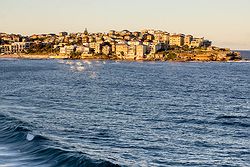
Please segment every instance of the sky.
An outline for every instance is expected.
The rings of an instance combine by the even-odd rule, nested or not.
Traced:
[[[158,29],[174,33],[192,34],[196,37],[203,37],[213,41],[213,45],[234,49],[250,50],[250,0],[0,0],[0,32],[15,33],[26,35],[45,33],[57,33],[61,31],[74,32],[83,32],[87,27],[89,32],[107,32],[111,29],[118,30],[122,30],[127,29],[133,31],[145,29]]]

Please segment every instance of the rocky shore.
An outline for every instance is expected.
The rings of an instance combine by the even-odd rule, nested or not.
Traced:
[[[148,55],[144,57],[113,55],[101,55],[83,54],[76,57],[68,55],[52,54],[54,55],[48,54],[8,54],[0,55],[0,58],[6,58],[27,59],[94,59],[115,60],[119,60],[140,61],[179,61],[183,62],[190,61],[237,61],[242,60],[242,57],[241,57],[239,52],[235,52],[228,50],[194,50],[190,51],[176,50],[172,50],[170,51],[158,52],[158,53],[150,55]]]

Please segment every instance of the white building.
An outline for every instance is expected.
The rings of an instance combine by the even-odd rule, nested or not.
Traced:
[[[76,48],[76,46],[75,45],[72,45],[68,46],[60,47],[60,54],[71,54],[75,52]]]
[[[31,44],[32,43],[26,42],[15,42],[11,44],[9,44],[1,45],[1,49],[0,52],[3,53],[9,54],[14,53],[19,53],[23,52],[28,49],[30,48]]]

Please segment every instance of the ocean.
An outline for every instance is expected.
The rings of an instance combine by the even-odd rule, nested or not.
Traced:
[[[217,166],[229,167],[234,166],[250,166],[250,62],[229,63],[219,62],[189,62],[185,63],[177,62],[146,62],[67,60],[32,60],[0,59],[0,167],[90,167],[98,166],[102,167],[123,166],[141,167],[192,166],[206,167]]]
[[[248,50],[244,50],[246,51],[237,51],[240,52],[241,55],[243,59],[248,60],[250,60],[250,51]]]

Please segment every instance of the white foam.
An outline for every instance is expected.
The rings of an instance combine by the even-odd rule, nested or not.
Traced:
[[[93,63],[87,60],[86,60],[83,62],[89,65],[91,65]]]
[[[81,66],[83,64],[81,62],[77,62],[76,65]]]
[[[32,141],[33,140],[35,136],[31,134],[28,133],[26,137],[26,138],[28,141]]]
[[[80,71],[80,72],[85,70],[85,67],[81,66],[80,67],[76,67],[76,70],[79,71]]]

